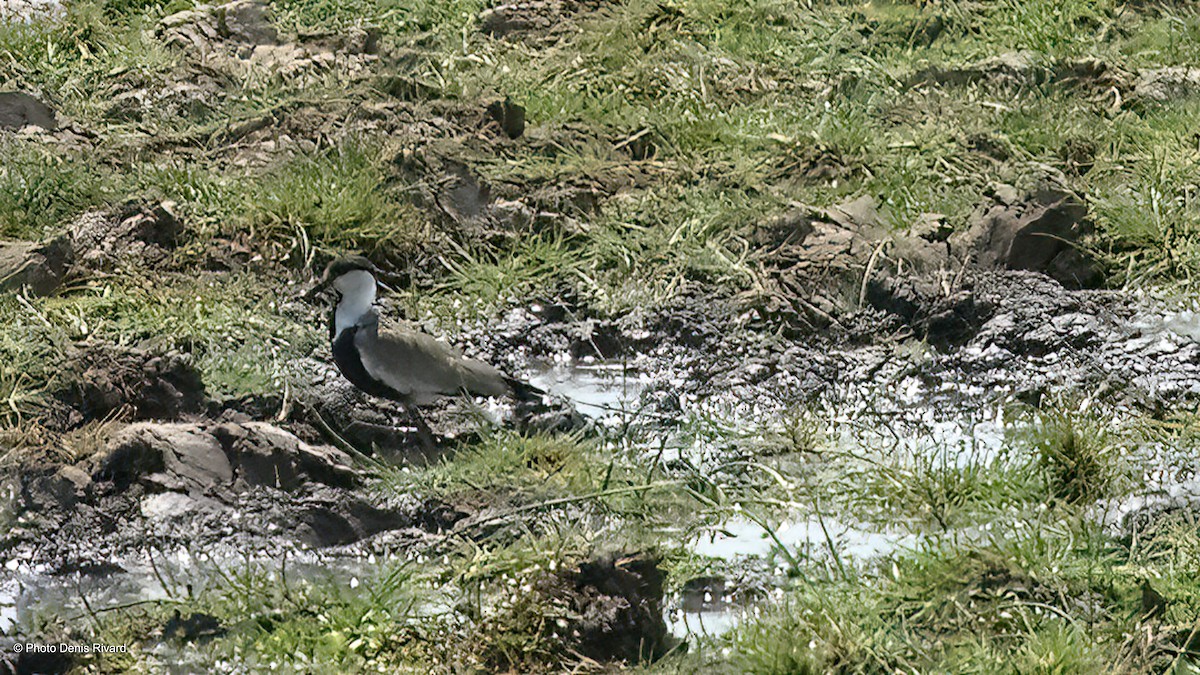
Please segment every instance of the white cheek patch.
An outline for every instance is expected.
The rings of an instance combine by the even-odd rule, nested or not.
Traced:
[[[334,285],[342,296],[335,312],[335,335],[340,333],[344,330],[361,324],[363,320],[371,315],[376,293],[376,285],[374,277],[370,273],[363,271],[353,271],[343,275],[336,280]]]

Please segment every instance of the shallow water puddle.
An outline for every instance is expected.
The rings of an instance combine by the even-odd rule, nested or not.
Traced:
[[[774,530],[775,538],[759,524],[744,518],[736,518],[726,522],[721,527],[699,537],[692,550],[698,554],[732,561],[739,557],[768,557],[781,544],[793,553],[818,558],[831,556],[830,543],[839,558],[863,561],[913,545],[917,540],[916,535],[890,530],[875,530],[862,526],[846,524],[833,517],[811,518],[804,520],[786,521]]]
[[[872,529],[862,525],[850,525],[832,517],[816,518],[784,522],[774,530],[774,537],[762,526],[748,518],[737,517],[699,536],[691,548],[697,554],[732,561],[742,558],[766,558],[784,545],[793,556],[829,560],[834,554],[844,563],[862,562],[916,545],[919,539],[917,535],[889,529]],[[723,586],[716,590],[685,593],[676,606],[664,613],[669,629],[677,637],[717,637],[732,630],[747,614],[755,611],[754,606],[731,602],[732,595],[726,592]]]
[[[315,583],[342,580],[351,587],[357,586],[360,579],[368,579],[373,575],[371,562],[355,559],[320,559],[313,556],[307,560],[289,557],[284,568],[280,566],[278,558],[248,559],[233,555],[220,563],[211,559],[199,560],[187,551],[180,551],[173,555],[155,554],[153,565],[143,562],[122,562],[123,568],[111,572],[53,575],[19,564],[6,566],[7,577],[0,580],[0,635],[9,633],[18,624],[26,626],[36,625],[36,617],[43,613],[59,617],[76,616],[80,619],[117,607],[162,601],[183,600],[189,593],[196,595],[209,588],[226,587],[230,579],[248,570],[263,574],[266,581],[275,584],[284,582],[283,573],[288,584],[306,581]]]
[[[634,412],[638,406],[640,395],[645,386],[645,379],[625,363],[583,362],[549,365],[529,378],[530,383],[552,394],[567,398],[576,405],[580,413],[590,418],[603,420],[618,416],[624,412]]]
[[[730,631],[737,626],[747,613],[747,609],[743,607],[730,607],[718,609],[691,611],[684,609],[666,612],[665,618],[669,632],[676,637],[683,638],[690,637],[718,637]]]

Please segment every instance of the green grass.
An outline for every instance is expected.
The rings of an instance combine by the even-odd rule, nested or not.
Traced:
[[[110,15],[98,3],[86,1],[68,3],[65,16],[60,20],[42,20],[27,24],[0,20],[0,85],[43,92],[52,97],[48,102],[69,118],[96,121],[103,117],[119,84],[147,80],[164,84],[176,57],[144,30],[151,25],[138,13]]]
[[[12,140],[0,140],[0,152],[5,156],[0,168],[0,238],[38,239],[51,231],[60,229],[70,219],[87,209],[104,203],[106,196],[106,177],[94,167],[76,156],[54,152],[36,145]]]
[[[1123,448],[1103,421],[1070,411],[1052,410],[1043,414],[1034,433],[1034,441],[1040,466],[1047,475],[1050,488],[1055,497],[1070,502],[1091,502],[1111,495],[1121,474]]]
[[[85,617],[96,625],[98,639],[131,646],[130,654],[87,656],[81,662],[91,672],[124,672],[146,661],[151,647],[216,663],[235,663],[254,669],[283,669],[288,672],[331,673],[351,671],[416,672],[421,666],[420,656],[441,638],[436,617],[428,616],[416,623],[424,610],[420,602],[431,596],[425,579],[415,578],[411,567],[401,563],[384,562],[368,573],[307,572],[285,562],[282,566],[253,563],[222,565],[216,578],[194,593],[177,589],[166,601],[139,603],[116,614]],[[164,637],[161,643],[146,641],[151,632],[160,631],[173,619],[192,617],[193,613],[207,616],[219,626],[219,637]],[[46,626],[43,635],[68,630],[68,626]]]
[[[597,489],[603,477],[602,468],[597,466],[595,451],[588,442],[566,437],[539,435],[525,436],[502,430],[495,430],[486,434],[481,440],[464,448],[450,459],[425,469],[414,475],[399,475],[397,491],[404,492],[418,485],[425,491],[444,497],[454,496],[456,492],[468,491],[485,493],[530,491],[533,500],[587,492]]]
[[[278,230],[285,236],[299,229],[307,239],[327,245],[347,249],[403,251],[421,239],[423,220],[415,208],[395,195],[378,147],[353,141],[323,151],[290,159],[265,173],[254,190],[244,193],[252,222],[266,228],[268,237]]]
[[[980,545],[945,543],[891,558],[851,579],[810,578],[770,606],[760,619],[748,622],[729,638],[740,671],[758,673],[880,672],[1009,672],[1013,673],[1144,672],[1171,662],[1169,631],[1157,633],[1159,644],[1143,645],[1132,635],[1146,620],[1141,614],[1137,564],[1146,562],[1147,556],[1135,555],[1085,521],[1066,513],[1050,513],[1027,525],[991,534],[991,543]],[[1195,598],[1171,594],[1170,604],[1185,603],[1194,608]],[[1088,603],[1100,603],[1093,615],[1082,608]],[[1169,569],[1172,564],[1152,563],[1155,570]],[[1156,587],[1171,588],[1170,582],[1156,581]]]
[[[219,399],[282,392],[287,381],[300,376],[290,365],[321,343],[321,330],[279,315],[279,303],[288,300],[248,275],[234,280],[201,277],[175,283],[168,289],[156,288],[144,278],[124,283],[95,284],[58,297],[33,300],[27,310],[15,305],[7,313],[26,325],[36,339],[11,344],[14,364],[23,364],[13,382],[26,382],[22,391],[41,385],[72,340],[96,339],[166,351],[177,350],[193,356],[211,398]],[[21,329],[19,323],[7,335],[15,339]]]

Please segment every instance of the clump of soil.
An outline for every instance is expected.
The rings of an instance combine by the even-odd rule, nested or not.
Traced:
[[[600,662],[622,661],[633,663],[656,660],[672,649],[678,641],[669,637],[662,612],[664,573],[659,569],[657,558],[644,554],[632,554],[600,558],[582,563],[577,569],[568,571],[561,579],[560,591],[573,615],[566,630],[570,647],[587,657]]]
[[[185,416],[203,412],[207,404],[205,387],[199,372],[187,357],[176,353],[158,354],[138,349],[107,344],[86,345],[71,361],[64,373],[70,373],[61,382],[55,397],[71,409],[70,426],[120,413],[139,420],[177,420]]]
[[[1095,288],[1104,280],[1100,266],[1083,247],[1096,230],[1088,216],[1088,207],[1072,194],[1054,189],[1044,189],[1021,197],[1011,188],[1002,186],[994,190],[990,200],[981,203],[969,220],[970,226],[963,234],[951,238],[951,244],[963,257],[970,256],[980,268],[1036,271],[1041,272],[1070,288]]]
[[[532,592],[520,600],[509,613],[504,613],[485,622],[484,629],[497,631],[498,635],[489,635],[482,656],[487,666],[496,670],[536,670],[540,659],[549,658],[554,664],[570,658],[581,658],[603,664],[624,663],[629,664],[648,663],[663,657],[681,642],[668,633],[662,610],[664,575],[655,556],[643,552],[598,557],[554,574],[547,574],[532,585]],[[513,636],[513,630],[530,630],[544,641],[539,649],[528,650],[529,636]],[[523,654],[508,647],[510,637],[525,645]],[[559,617],[547,622],[547,617]]]
[[[595,0],[525,0],[518,2],[499,5],[483,11],[479,18],[480,32],[498,39],[519,40],[536,43],[552,42],[561,36],[571,33],[571,20],[578,14],[596,9],[602,3]]]
[[[118,429],[103,440],[99,451],[73,465],[31,469],[21,473],[16,494],[21,525],[10,531],[2,545],[26,548],[25,557],[61,569],[88,559],[113,560],[142,549],[150,539],[171,548],[233,538],[244,539],[243,545],[304,545],[325,547],[349,544],[384,531],[409,528],[424,521],[412,512],[422,507],[402,508],[377,504],[359,494],[363,479],[347,455],[331,447],[309,445],[288,432],[263,422],[189,423],[138,422]],[[57,533],[50,539],[39,534],[49,529]]]
[[[58,127],[55,110],[30,94],[15,91],[13,92],[0,92],[0,129],[19,130],[27,126],[39,127],[48,131],[55,131]]]
[[[175,212],[176,204],[168,201],[153,205],[131,204],[111,212],[96,211],[83,214],[71,225],[70,238],[80,263],[96,270],[109,270],[119,263],[135,262],[142,265],[158,266],[167,261],[171,250],[177,246],[184,231],[183,223]]]

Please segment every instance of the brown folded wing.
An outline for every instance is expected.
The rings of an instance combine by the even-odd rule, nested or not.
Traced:
[[[385,329],[369,326],[359,330],[355,337],[355,344],[363,365],[368,374],[419,405],[427,404],[444,395],[453,395],[465,391],[476,395],[502,396],[510,391],[502,374],[490,365],[467,358],[449,345],[423,333]]]

